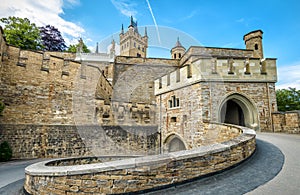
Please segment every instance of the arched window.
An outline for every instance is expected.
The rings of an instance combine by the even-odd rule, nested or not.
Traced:
[[[258,50],[258,44],[255,44],[255,50]]]

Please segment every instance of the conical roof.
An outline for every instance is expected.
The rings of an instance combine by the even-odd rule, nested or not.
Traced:
[[[181,43],[179,39],[179,37],[177,37],[177,41],[174,47],[172,48],[180,47],[184,48]]]

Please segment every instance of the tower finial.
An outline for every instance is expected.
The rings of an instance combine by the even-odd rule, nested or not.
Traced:
[[[178,35],[177,40],[175,47],[182,47],[181,43],[180,42],[179,37]]]
[[[96,49],[95,53],[99,53],[98,46],[98,41],[96,45]]]
[[[130,25],[135,26],[133,25],[134,23],[132,14],[130,20]]]
[[[144,36],[147,37],[147,27],[145,27],[145,29]]]
[[[121,34],[124,34],[124,28],[122,23],[121,30]]]

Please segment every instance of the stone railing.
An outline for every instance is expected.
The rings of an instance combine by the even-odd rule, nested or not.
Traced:
[[[46,166],[50,163],[55,164],[55,160],[46,161],[34,164],[25,169],[26,177],[24,188],[28,194],[94,194],[110,194],[134,192],[138,191],[143,192],[184,182],[223,170],[233,166],[241,162],[251,156],[255,150],[256,144],[254,131],[248,128],[240,127],[243,131],[241,135],[228,141],[207,146],[200,147],[195,149],[169,153],[161,155],[157,155],[120,160],[100,163],[68,166]]]

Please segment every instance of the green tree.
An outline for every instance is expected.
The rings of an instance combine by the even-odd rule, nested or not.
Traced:
[[[1,143],[0,146],[0,161],[7,161],[11,159],[12,157],[12,150],[8,142],[6,141],[5,141]]]
[[[29,19],[26,18],[12,17],[11,16],[7,18],[1,18],[0,21],[5,25],[4,29],[4,33],[6,37],[7,43],[15,46],[23,49],[38,50],[42,49],[41,39],[40,35],[40,31],[38,27],[33,23],[31,23]]]
[[[290,88],[288,89],[282,89],[276,90],[276,95],[278,110],[281,111],[285,111],[300,110],[300,90],[298,90],[295,88]]]
[[[84,53],[90,53],[90,51],[84,43],[82,39],[80,37],[79,43],[75,45],[76,44],[72,45],[73,44],[69,45],[69,46],[67,51],[70,52],[75,53],[79,51],[83,52]]]

